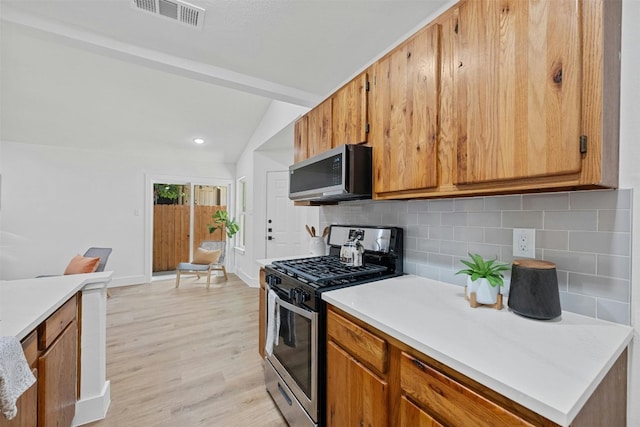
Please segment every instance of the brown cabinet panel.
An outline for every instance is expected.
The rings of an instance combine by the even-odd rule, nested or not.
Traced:
[[[46,350],[57,338],[72,320],[76,319],[77,309],[77,297],[74,295],[40,325],[38,334],[39,342],[39,350]]]
[[[260,279],[259,302],[259,349],[259,353],[262,358],[266,357],[265,353],[266,335],[266,309],[267,293],[265,279],[265,269],[261,267],[260,272]]]
[[[445,427],[438,422],[428,414],[412,403],[406,397],[402,396],[400,404],[400,426],[425,427]]]
[[[443,38],[453,37],[453,107],[456,158],[454,184],[469,184],[578,173],[581,168],[580,138],[581,130],[581,92],[582,78],[579,3],[574,0],[507,0],[499,2],[491,0],[474,0],[461,3],[453,33],[444,33]]]
[[[359,360],[382,374],[386,373],[388,360],[387,343],[385,340],[379,338],[341,316],[332,311],[328,311],[327,316],[327,336],[332,338]]]
[[[327,425],[336,427],[351,426],[376,426],[385,427],[389,425],[388,398],[388,386],[386,382],[367,369],[333,342],[329,340],[327,347]]]
[[[332,100],[329,98],[307,113],[308,127],[307,131],[308,137],[308,146],[307,151],[308,157],[312,157],[332,148]]]
[[[367,73],[362,73],[340,89],[333,95],[332,104],[332,146],[335,147],[345,144],[358,144],[367,142],[367,135],[366,131],[367,119]]]
[[[473,425],[479,427],[526,426],[533,425],[452,379],[439,372],[417,359],[405,353],[402,353],[400,365],[401,387],[404,393],[422,405],[446,424],[450,426],[468,426]]]
[[[39,384],[38,391],[38,427],[69,427],[75,414],[77,375],[77,346],[78,340],[77,323],[74,318],[64,331],[39,359],[38,380]]]
[[[12,420],[7,420],[4,416],[0,414],[0,427],[35,427],[37,423],[38,385],[37,380],[31,387],[24,392],[16,402],[17,414]],[[32,369],[32,373],[37,379],[38,373],[37,369]]]
[[[431,188],[436,187],[438,183],[437,168],[437,148],[440,68],[439,51],[439,27],[435,24],[423,29],[374,65],[370,98],[371,112],[371,133],[369,140],[373,148],[374,174],[374,193],[381,193]]]
[[[299,162],[308,158],[308,117],[305,115],[296,121],[294,125],[294,163]]]

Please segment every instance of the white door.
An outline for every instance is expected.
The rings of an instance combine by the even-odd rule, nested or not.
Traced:
[[[304,221],[306,217],[303,207],[295,207],[292,201],[288,198],[289,186],[289,171],[273,171],[267,173],[267,193],[266,198],[267,202],[266,247],[266,258],[275,258],[283,256],[299,255],[304,256],[308,254],[308,248],[303,248],[301,243],[304,239]]]

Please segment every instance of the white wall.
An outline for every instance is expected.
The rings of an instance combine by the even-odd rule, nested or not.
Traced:
[[[633,205],[632,248],[631,324],[635,330],[634,342],[632,342],[630,363],[628,408],[629,412],[628,426],[640,426],[640,406],[636,404],[640,399],[640,335],[638,331],[640,327],[640,193],[640,169],[637,164],[640,159],[640,144],[638,144],[638,135],[640,135],[640,105],[638,101],[640,97],[640,81],[638,77],[640,70],[640,28],[638,24],[640,20],[640,2],[636,0],[623,0],[623,9],[622,40],[621,111],[620,144],[620,187],[634,189]]]
[[[145,191],[145,178],[146,174],[180,176],[206,180],[214,178],[233,180],[235,176],[235,165],[211,163],[206,156],[183,153],[161,153],[114,150],[83,150],[1,141],[0,171],[2,178],[0,233],[0,278],[5,280],[32,277],[43,274],[61,274],[73,255],[84,252],[89,246],[105,246],[114,248],[107,267],[115,272],[112,285],[140,283],[144,282],[145,264],[145,211],[148,207]]]
[[[271,166],[265,164],[256,164],[254,152],[276,135],[298,117],[306,112],[308,108],[298,106],[277,101],[273,101],[260,124],[255,131],[236,165],[236,178],[245,177],[247,184],[247,209],[246,226],[247,238],[244,252],[236,252],[236,273],[249,284],[255,285],[258,277],[258,268],[254,260],[264,257],[264,251],[261,252],[259,245],[264,245],[264,223],[261,218],[265,215],[266,204],[263,203],[264,194],[260,194],[263,184],[266,180],[266,171],[271,167],[278,168],[269,170],[284,170],[280,168],[287,168],[292,158],[292,152],[284,150],[280,152],[281,159],[275,158],[270,158]],[[258,211],[262,217],[256,218]],[[263,254],[257,257],[256,254]]]

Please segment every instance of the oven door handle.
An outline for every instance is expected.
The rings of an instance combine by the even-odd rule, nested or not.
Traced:
[[[283,300],[278,296],[277,296],[276,300],[276,304],[281,306],[288,310],[289,310],[304,317],[308,319],[313,320],[312,316],[314,313],[308,310],[298,307]]]

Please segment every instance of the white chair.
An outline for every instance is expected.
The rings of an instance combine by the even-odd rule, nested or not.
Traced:
[[[196,275],[198,279],[206,273],[207,279],[206,289],[210,289],[211,271],[222,271],[226,281],[228,278],[224,264],[225,255],[226,241],[203,241],[195,254],[192,261],[179,263],[176,269],[176,283],[175,287],[179,288],[181,276],[186,275]]]

